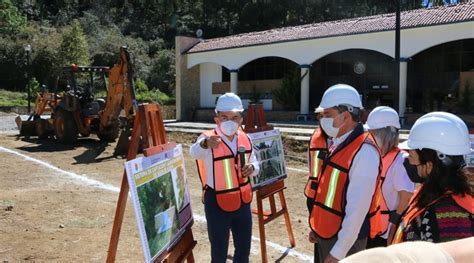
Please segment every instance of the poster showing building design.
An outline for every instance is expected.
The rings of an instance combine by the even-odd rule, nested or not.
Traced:
[[[285,158],[280,131],[276,129],[262,132],[248,134],[252,142],[253,150],[260,165],[260,170],[258,176],[253,179],[253,188],[256,189],[262,186],[267,185],[287,176]]]
[[[155,155],[146,157],[142,157],[126,162],[125,167],[130,188],[131,197],[134,208],[142,245],[146,262],[152,262],[166,252],[179,238],[192,223],[192,213],[190,205],[189,189],[187,182],[183,154],[181,144],[173,148]]]
[[[468,168],[474,171],[474,135],[470,135],[471,153],[466,155],[465,158],[466,164]]]

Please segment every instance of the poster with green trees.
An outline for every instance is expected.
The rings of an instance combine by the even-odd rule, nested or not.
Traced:
[[[166,252],[169,247],[177,240],[192,223],[192,213],[190,205],[189,190],[187,183],[183,154],[181,145],[177,145],[175,148],[152,156],[138,158],[125,163],[125,168],[127,172],[127,176],[130,186],[130,191],[146,262],[152,262]]]
[[[253,189],[256,189],[262,186],[270,184],[280,179],[285,178],[287,174],[281,135],[279,129],[274,129],[276,130],[265,131],[254,133],[250,133],[249,136],[252,142],[252,149],[255,153],[256,158],[259,162],[260,168],[259,174],[253,179]]]

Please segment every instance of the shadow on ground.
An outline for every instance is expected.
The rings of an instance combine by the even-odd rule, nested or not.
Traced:
[[[96,139],[88,138],[81,138],[77,140],[74,144],[62,144],[58,142],[51,138],[43,139],[14,136],[20,140],[25,142],[32,143],[29,145],[18,147],[17,149],[28,152],[65,152],[73,150],[79,148],[85,148],[85,151],[78,155],[73,157],[76,162],[71,164],[80,164],[95,163],[104,161],[110,159],[114,159],[117,157],[113,155],[109,156],[99,157],[106,149],[109,143],[101,141]]]

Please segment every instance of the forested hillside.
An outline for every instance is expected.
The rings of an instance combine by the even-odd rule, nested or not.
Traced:
[[[170,95],[174,93],[174,36],[179,35],[195,35],[195,31],[200,28],[204,31],[203,38],[211,38],[246,32],[353,17],[393,12],[395,0],[202,0],[29,0],[0,0],[0,89],[24,91],[27,75],[32,86],[37,87],[39,83],[53,86],[62,66],[73,64],[111,65],[115,62],[120,45],[127,45],[133,54],[137,81],[142,89],[159,90]],[[460,1],[426,0],[402,0],[402,10],[454,3]],[[29,63],[24,47],[28,43],[32,48]]]

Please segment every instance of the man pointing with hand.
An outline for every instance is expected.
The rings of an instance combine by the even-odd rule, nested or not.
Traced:
[[[258,162],[252,150],[251,142],[247,135],[240,129],[243,120],[242,116],[243,108],[240,98],[232,93],[227,93],[219,97],[215,110],[216,114],[215,121],[217,125],[215,129],[204,132],[190,148],[190,156],[197,160],[198,171],[203,187],[203,200],[211,249],[212,262],[226,262],[230,230],[232,232],[235,249],[233,262],[248,262],[249,258],[251,242],[252,221],[250,204],[252,200],[252,188],[249,177],[257,175],[259,170]],[[245,154],[239,155],[238,148],[245,148]],[[243,155],[245,160],[241,161]]]

